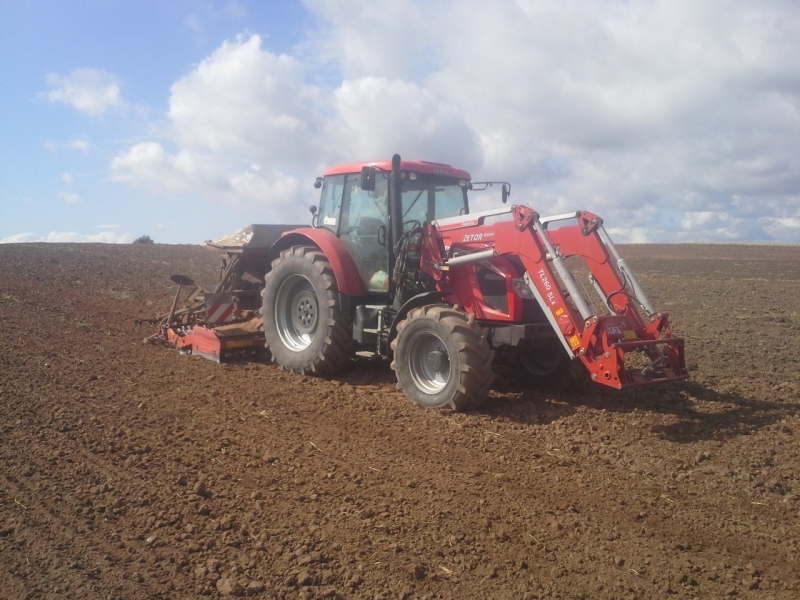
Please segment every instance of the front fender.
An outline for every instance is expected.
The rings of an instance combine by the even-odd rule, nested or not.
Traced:
[[[452,293],[445,291],[433,291],[431,292],[425,292],[418,294],[407,300],[397,312],[389,330],[387,342],[387,352],[390,359],[392,352],[390,348],[391,342],[397,334],[397,327],[401,321],[405,318],[412,309],[431,304],[441,303],[445,297],[449,296]]]
[[[273,259],[278,257],[282,251],[293,246],[302,245],[312,245],[317,247],[323,252],[330,263],[335,276],[339,292],[351,296],[365,296],[366,292],[356,265],[343,243],[329,229],[304,227],[284,233],[270,248],[270,255]]]

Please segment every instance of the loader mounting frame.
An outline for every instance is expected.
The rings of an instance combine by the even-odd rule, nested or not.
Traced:
[[[498,257],[516,257],[525,268],[523,279],[570,358],[578,359],[586,366],[593,381],[616,388],[688,378],[684,356],[684,340],[672,336],[667,312],[656,311],[626,261],[619,254],[598,215],[584,211],[543,218],[527,206],[514,206],[439,220],[425,225],[420,269],[436,282],[437,290],[450,291],[457,302],[481,318],[488,328],[496,324],[489,309],[481,303],[465,274],[473,263],[490,263]],[[588,284],[600,301],[603,312],[597,310],[578,284],[566,259],[580,257],[588,269]],[[501,218],[506,220],[487,224],[487,219]]]

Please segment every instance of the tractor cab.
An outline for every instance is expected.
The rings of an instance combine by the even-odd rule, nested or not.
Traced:
[[[391,274],[394,266],[397,247],[403,238],[408,238],[421,232],[423,223],[469,213],[467,191],[470,187],[470,176],[468,172],[447,165],[422,161],[401,161],[394,172],[392,161],[347,164],[329,169],[318,181],[322,190],[319,210],[314,219],[315,226],[328,229],[340,239],[355,263],[365,288],[369,294],[389,294],[391,286]]]

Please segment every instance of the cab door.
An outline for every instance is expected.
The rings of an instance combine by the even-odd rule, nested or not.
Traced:
[[[388,249],[386,243],[386,232],[388,209],[387,195],[388,185],[384,178],[378,178],[374,190],[368,191],[360,188],[361,174],[345,175],[344,181],[337,235],[348,250],[358,269],[365,287],[370,292],[384,293],[388,291],[389,283],[388,266],[389,262]]]

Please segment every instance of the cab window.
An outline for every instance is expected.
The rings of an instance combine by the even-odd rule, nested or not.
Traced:
[[[467,213],[466,192],[455,180],[432,176],[418,174],[415,179],[406,179],[402,186],[403,228],[406,232],[416,227],[427,221],[460,215]]]
[[[344,186],[343,207],[339,229],[339,238],[348,250],[358,269],[366,289],[370,292],[384,292],[388,290],[388,249],[385,244],[388,207],[387,200],[387,182],[385,178],[377,178],[375,189],[370,191],[363,190],[360,186],[360,174],[347,175]]]
[[[322,189],[318,222],[318,226],[326,228],[338,235],[344,188],[345,175],[336,175],[325,178]]]

